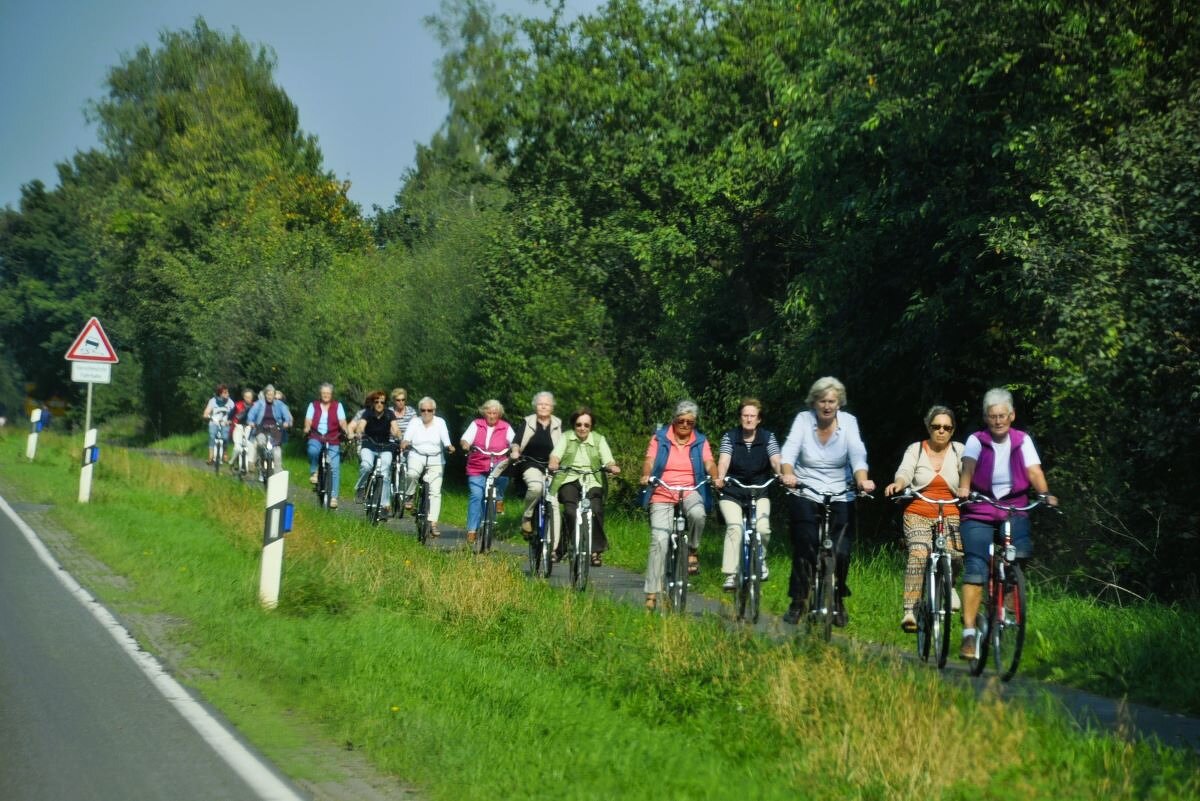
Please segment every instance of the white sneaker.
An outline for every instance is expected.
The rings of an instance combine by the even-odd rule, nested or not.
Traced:
[[[724,592],[734,592],[735,588],[735,576],[732,574],[726,574],[722,588]]]
[[[959,595],[953,587],[951,590],[951,605],[953,613],[961,610],[961,603]]]
[[[769,579],[769,568],[767,563],[765,560],[760,563],[761,565],[761,570],[760,581],[765,582]]]

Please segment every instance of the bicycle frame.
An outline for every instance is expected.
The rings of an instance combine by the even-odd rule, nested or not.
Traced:
[[[938,669],[944,668],[949,651],[952,616],[951,592],[953,587],[952,554],[948,547],[948,531],[945,510],[947,506],[958,506],[960,499],[942,500],[930,498],[914,488],[908,487],[894,499],[898,501],[907,501],[917,498],[938,507],[938,516],[931,525],[931,544],[922,578],[922,596],[918,607],[913,610],[917,621],[917,654],[922,661],[928,661],[932,645]]]
[[[425,477],[431,461],[436,459],[436,465],[444,465],[445,461],[444,454],[429,455],[413,450],[412,452],[423,459],[423,464],[420,469],[414,472],[413,477],[414,486],[413,497],[415,514],[414,519],[417,539],[420,544],[425,544],[431,532],[432,525],[429,521],[429,487]]]
[[[552,573],[553,559],[553,508],[551,502],[551,478],[547,463],[524,456],[521,461],[541,471],[543,475],[541,496],[536,503],[533,524],[533,533],[529,540],[530,575],[548,579]]]
[[[707,483],[707,479],[691,486],[672,486],[652,476],[650,483],[662,487],[675,494],[672,522],[664,568],[664,589],[670,611],[681,613],[685,610],[688,585],[688,549],[686,529],[687,521],[683,505],[684,500],[689,493],[698,490]],[[681,549],[680,539],[684,541]]]
[[[752,623],[757,623],[761,598],[762,564],[763,551],[757,529],[757,510],[758,502],[777,479],[772,478],[762,484],[748,485],[733,477],[729,477],[725,480],[749,491],[750,497],[739,499],[743,511],[742,527],[742,538],[737,572],[735,576],[735,604],[738,620],[748,620]]]
[[[1005,513],[1004,519],[993,527],[993,536],[988,553],[988,575],[984,597],[976,617],[976,657],[968,662],[970,673],[975,676],[982,674],[990,649],[997,672],[1003,682],[1010,680],[1018,669],[1023,646],[1028,614],[1025,577],[1012,540],[1012,519],[1018,513],[1027,512],[1045,504],[1044,498],[1038,495],[1032,503],[1022,506],[1005,505],[979,492],[972,492],[967,501],[985,503]]]
[[[225,452],[225,440],[228,429],[228,425],[227,421],[217,422],[217,434],[214,443],[214,456],[213,465],[215,474],[219,475]]]
[[[390,476],[385,477],[383,470],[382,450],[376,450],[371,472],[365,477],[365,514],[369,523],[375,525],[382,521],[386,515],[382,505],[383,485],[385,480],[390,480]],[[371,443],[382,448],[390,448],[391,442],[378,442],[370,439]]]
[[[506,457],[509,451],[489,451],[472,445],[471,451],[483,454],[489,458],[489,469],[485,479],[483,502],[483,512],[480,529],[477,533],[475,552],[481,554],[486,553],[491,550],[495,535],[497,503],[498,500],[495,493],[495,485],[497,474],[507,467],[508,461]]]
[[[838,498],[843,497],[853,490],[853,484],[837,493],[820,493],[822,499],[817,502],[822,510],[818,525],[818,546],[809,593],[810,600],[806,618],[809,626],[819,629],[823,640],[827,642],[831,640],[839,590],[837,582],[837,548],[844,534],[844,530],[838,534],[836,541],[831,532],[833,524],[833,502]],[[815,493],[817,489],[799,483],[787,492],[811,500],[802,494],[805,489]]]
[[[571,539],[568,543],[568,559],[569,573],[572,586],[579,591],[585,589],[588,581],[593,542],[594,521],[591,500],[583,489],[581,481],[580,500],[576,507],[574,525]],[[604,467],[587,470],[571,467],[561,467],[560,471],[582,476],[599,474],[605,472]]]

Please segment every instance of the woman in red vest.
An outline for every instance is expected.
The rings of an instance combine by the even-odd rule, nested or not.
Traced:
[[[315,484],[317,480],[317,467],[323,445],[330,445],[332,476],[332,486],[329,507],[337,508],[340,483],[340,442],[343,434],[348,434],[346,416],[341,403],[333,399],[333,384],[325,383],[320,386],[318,399],[310,403],[307,408],[304,423],[304,433],[308,437],[307,449],[310,465],[310,483]]]

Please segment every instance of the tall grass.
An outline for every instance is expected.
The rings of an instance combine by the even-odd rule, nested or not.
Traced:
[[[252,736],[270,729],[260,722],[299,714],[345,748],[363,752],[381,769],[417,783],[430,798],[776,798],[815,797],[905,799],[921,793],[950,798],[1188,798],[1200,792],[1200,773],[1191,755],[1077,732],[1048,711],[1022,709],[945,684],[933,671],[799,641],[777,646],[709,620],[652,617],[603,597],[562,592],[522,577],[516,560],[427,550],[391,532],[302,507],[287,543],[283,597],[277,611],[265,612],[255,603],[262,495],[207,474],[107,450],[91,506],[74,504],[75,461],[66,443],[48,438],[35,465],[4,459],[0,480],[55,506],[53,516],[128,581],[128,589],[95,588],[119,609],[154,609],[181,621],[167,635],[185,655],[182,670]],[[285,764],[296,762],[287,745],[268,740],[259,744]],[[983,756],[1000,748],[1001,760]]]

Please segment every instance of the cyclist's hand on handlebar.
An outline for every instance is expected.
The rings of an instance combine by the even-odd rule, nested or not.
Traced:
[[[876,489],[876,485],[874,481],[868,478],[863,480],[858,483],[858,490],[865,495],[869,495]]]
[[[791,488],[795,488],[799,483],[795,473],[784,473],[780,475],[780,482],[785,486]]]
[[[712,479],[713,486],[720,490],[723,490],[726,482],[724,478],[721,477],[717,477]]]
[[[884,490],[885,497],[890,497],[897,493],[902,492],[903,489],[898,482],[891,482]]]
[[[613,475],[617,475],[621,473],[619,465],[615,463],[610,463],[612,464],[606,466],[605,468],[609,474]]]
[[[1050,507],[1057,508],[1059,504],[1057,496],[1047,493],[1038,493],[1036,497]]]
[[[639,482],[640,485],[645,486],[651,484],[653,480],[651,476],[644,475],[640,477]]]

